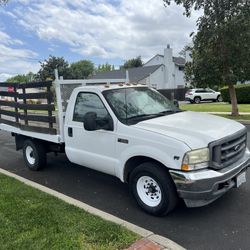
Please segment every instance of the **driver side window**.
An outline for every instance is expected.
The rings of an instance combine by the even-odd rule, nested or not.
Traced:
[[[109,115],[108,112],[105,107],[98,95],[97,95],[93,93],[86,93],[82,92],[78,94],[76,101],[73,117],[73,121],[79,122],[83,122],[85,117],[86,113],[90,112],[94,112],[97,114],[97,118],[102,119],[106,118]]]

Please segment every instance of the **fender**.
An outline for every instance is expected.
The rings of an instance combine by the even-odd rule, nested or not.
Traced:
[[[133,146],[128,148],[124,150],[120,156],[120,163],[118,167],[116,169],[116,175],[122,182],[126,181],[124,179],[124,174],[125,168],[127,161],[133,157],[138,156],[142,156],[151,158],[159,162],[165,166],[169,169],[180,169],[180,167],[182,160],[184,154],[183,154],[176,158],[172,157],[165,151],[158,149],[158,148],[145,145],[136,145],[138,146]]]

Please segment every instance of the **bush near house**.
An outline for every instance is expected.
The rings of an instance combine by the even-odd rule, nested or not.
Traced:
[[[250,84],[242,84],[240,85],[235,85],[235,87],[237,98],[239,104],[250,104]],[[228,87],[223,87],[220,91],[224,102],[230,102],[230,99]]]

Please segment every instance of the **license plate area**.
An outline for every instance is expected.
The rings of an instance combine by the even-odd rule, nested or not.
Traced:
[[[241,186],[242,184],[246,182],[246,171],[242,172],[236,177],[236,186],[237,188]]]

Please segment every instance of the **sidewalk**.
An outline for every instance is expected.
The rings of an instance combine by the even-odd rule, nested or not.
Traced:
[[[217,115],[231,115],[231,112],[203,112],[206,113]],[[237,121],[243,124],[244,125],[250,125],[250,120],[234,120]],[[250,115],[250,112],[242,112],[238,114],[241,115],[243,116],[246,115]]]
[[[142,239],[137,241],[128,248],[124,250],[160,250],[165,249],[163,248],[159,245],[158,244],[151,241],[145,238]]]
[[[227,115],[231,115],[231,112],[206,112],[204,113],[216,114]],[[240,112],[239,115],[250,115],[250,112]]]

